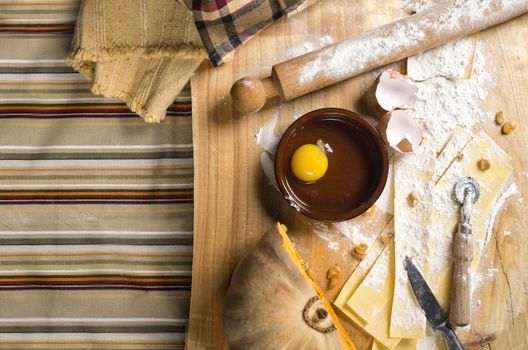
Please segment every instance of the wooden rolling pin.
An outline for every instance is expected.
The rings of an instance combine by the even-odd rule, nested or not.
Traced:
[[[440,3],[423,10],[416,14],[340,42],[283,62],[273,66],[271,76],[263,79],[245,77],[234,83],[231,89],[232,103],[235,110],[243,114],[255,112],[261,109],[267,102],[277,98],[288,101],[377,68],[441,45],[504,22],[528,12],[528,0],[453,0]]]

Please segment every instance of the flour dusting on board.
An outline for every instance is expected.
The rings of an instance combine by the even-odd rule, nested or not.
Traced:
[[[383,287],[389,274],[389,269],[390,265],[389,261],[391,256],[391,249],[386,248],[381,254],[376,264],[368,275],[362,283],[362,287],[367,288],[374,288],[378,289]]]
[[[429,51],[414,58],[409,59],[409,71],[416,72],[422,77],[429,75],[427,67],[431,67],[436,72],[449,72],[449,67],[459,67],[453,63],[465,60],[473,60],[471,79],[451,79],[436,76],[418,83],[418,99],[413,109],[412,114],[415,119],[428,127],[428,131],[436,141],[436,152],[441,151],[448,140],[455,130],[462,129],[470,131],[490,117],[480,109],[483,93],[486,84],[491,81],[489,74],[484,69],[484,58],[477,46],[475,38],[469,38],[443,46],[438,49]],[[362,239],[374,240],[355,226],[353,221],[335,224],[337,229],[354,242]],[[383,198],[393,198],[394,194],[391,182],[389,181],[379,203],[384,203]],[[409,178],[398,186],[405,188],[413,188],[413,180]],[[449,59],[445,59],[444,50],[450,52]],[[435,61],[435,57],[444,57],[439,63]],[[382,210],[387,210],[387,206],[381,205]],[[424,197],[424,193],[419,193],[419,197]],[[446,75],[453,76],[461,72],[451,74]],[[451,206],[451,200],[445,204]],[[438,210],[448,210],[443,207]],[[468,51],[475,54],[468,55]],[[426,119],[429,123],[423,123]],[[392,213],[392,209],[387,211]]]
[[[475,37],[469,37],[409,59],[409,72],[424,80],[417,82],[419,88],[418,99],[413,112],[415,120],[422,121],[427,131],[435,140],[435,147],[437,152],[443,151],[446,143],[453,135],[455,131],[460,129],[473,132],[486,122],[491,120],[490,116],[481,109],[480,105],[487,95],[486,86],[492,82],[490,76],[484,69],[485,62]],[[442,249],[430,251],[427,259],[430,272],[439,271],[448,264],[451,258],[452,236],[446,234],[438,237],[435,233],[435,247],[442,246]],[[516,193],[515,183],[510,188],[499,195],[488,218],[488,231],[485,239],[481,242],[477,242],[479,251],[482,251],[490,236],[494,218],[504,204],[505,199]],[[458,216],[459,207],[452,200],[449,193],[441,193],[434,199],[434,209],[442,215]],[[335,224],[337,229],[352,240],[366,240],[365,232],[360,231],[352,222]],[[484,281],[496,278],[496,268],[490,268],[482,274],[473,273],[473,287],[478,288]],[[405,328],[406,325],[417,324],[422,312],[418,308],[415,312],[407,313],[405,319],[396,318],[394,323]],[[454,159],[460,149],[465,145],[464,138],[456,140],[452,148],[446,148],[446,159]],[[464,175],[461,167],[453,163],[449,175],[453,179],[444,179],[453,183]],[[434,349],[438,342],[432,334],[419,343],[421,348]],[[399,188],[413,188],[412,179],[400,179]],[[411,237],[404,237],[405,244],[412,248],[415,243]],[[403,295],[401,289],[394,292]],[[467,66],[471,67],[468,75]],[[442,176],[442,172],[434,176]],[[440,57],[439,62],[434,59]]]
[[[364,243],[370,246],[373,244],[376,239],[377,234],[374,232],[369,232],[365,230],[364,226],[356,224],[356,220],[352,219],[352,220],[336,223],[333,224],[339,232],[352,241],[354,245],[358,245]]]
[[[334,39],[329,35],[325,35],[320,37],[319,39],[310,39],[302,40],[286,51],[285,59],[299,56],[304,54],[318,49],[322,47],[327,46],[333,43]]]
[[[257,132],[254,136],[255,140],[255,143],[260,145],[262,149],[260,156],[261,167],[269,182],[276,190],[279,190],[274,171],[274,157],[278,143],[280,140],[280,135],[276,135],[275,129],[277,125],[278,118],[278,114],[274,113],[271,117]]]
[[[492,81],[484,69],[484,59],[478,48],[476,37],[469,37],[408,59],[408,74],[419,82],[418,102],[415,107],[414,118],[422,123],[435,141],[437,153],[442,151],[446,143],[456,129],[473,131],[490,117],[480,109],[481,101],[487,97],[485,86]],[[434,244],[443,248],[436,251],[427,253],[429,267],[433,274],[450,262],[452,236],[446,235]],[[478,243],[478,250],[482,251],[484,245],[488,242],[495,217],[507,198],[516,193],[516,187],[513,183],[506,191],[498,195],[488,219],[486,239]],[[449,193],[440,193],[434,201],[435,210],[444,215],[456,216],[459,209],[449,197]],[[484,281],[495,278],[498,269],[491,267],[482,274],[472,274],[473,288],[478,288]],[[417,349],[438,349],[438,342],[435,334],[427,331],[427,337],[417,343]],[[407,313],[405,319],[395,319],[398,326],[418,324],[414,319],[419,318],[422,311],[416,308],[416,312]],[[464,175],[455,162],[451,167],[448,182],[454,182]],[[412,180],[399,179],[398,186],[413,189]],[[354,232],[354,228],[337,226],[345,235]],[[402,239],[411,239],[403,244],[411,247],[415,244],[410,236]],[[395,298],[402,293],[401,288],[395,290]],[[416,0],[420,4],[425,5],[426,1]],[[461,149],[460,145],[456,145],[455,149]],[[480,301],[473,304],[479,306]],[[451,155],[448,159],[455,159]],[[443,174],[436,174],[437,178]]]
[[[263,150],[268,152],[274,156],[279,140],[280,142],[280,135],[275,135],[275,129],[277,125],[278,118],[278,114],[276,113],[271,116],[271,117],[258,131],[255,135],[255,143],[260,144]]]
[[[340,246],[338,241],[334,239],[334,233],[332,233],[327,225],[323,223],[319,222],[318,222],[314,224],[313,232],[320,238],[327,242],[328,246],[328,248],[334,251],[338,250]]]
[[[488,222],[486,236],[484,242],[477,242],[482,246],[486,245],[489,241],[492,235],[492,230],[494,225],[495,219],[499,211],[503,208],[505,203],[508,198],[519,193],[515,182],[512,182],[506,191],[502,193],[496,202],[494,206]],[[481,248],[483,247],[478,247]]]
[[[471,73],[473,58],[476,52],[477,40],[477,36],[470,36],[428,51],[428,53],[414,56],[408,59],[408,75],[412,77],[415,81],[422,81],[436,77],[443,77],[449,79],[463,79],[469,77]]]
[[[318,78],[324,80],[337,81],[360,74],[379,66],[383,59],[387,57],[401,58],[405,56],[408,49],[430,47],[431,38],[438,40],[437,32],[453,35],[460,32],[462,28],[478,28],[482,26],[483,19],[489,18],[489,13],[499,6],[504,14],[518,10],[523,4],[522,0],[456,0],[449,3],[444,2],[438,5],[443,14],[438,17],[424,15],[418,23],[408,20],[397,21],[389,26],[383,26],[369,32],[365,32],[355,37],[321,50],[315,55],[315,59],[304,66],[299,73],[297,81],[301,84],[311,83]],[[425,11],[433,14],[437,11],[435,5]]]

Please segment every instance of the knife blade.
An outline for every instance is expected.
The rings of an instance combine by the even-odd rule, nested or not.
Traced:
[[[454,331],[448,321],[448,317],[445,311],[441,307],[433,293],[422,275],[412,261],[407,257],[405,257],[405,264],[408,276],[413,290],[418,302],[423,310],[428,321],[433,329],[442,333],[450,350],[462,350],[464,349]]]

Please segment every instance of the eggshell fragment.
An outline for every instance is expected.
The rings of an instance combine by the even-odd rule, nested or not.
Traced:
[[[422,140],[422,130],[412,119],[409,112],[405,110],[396,110],[387,113],[382,117],[378,126],[378,129],[388,146],[400,153],[412,153],[417,150]]]
[[[374,85],[365,97],[366,104],[371,113],[377,116],[381,116],[388,112],[398,109],[404,109],[411,108],[415,103],[417,99],[418,86],[408,77],[392,69],[388,69],[381,74],[374,83]]]

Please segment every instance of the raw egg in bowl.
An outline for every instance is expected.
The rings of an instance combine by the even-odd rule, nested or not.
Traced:
[[[324,108],[307,113],[289,126],[280,140],[275,157],[275,175],[281,192],[291,205],[303,214],[314,219],[333,222],[349,220],[361,214],[371,207],[381,194],[386,184],[388,173],[388,153],[382,138],[376,129],[360,115],[349,110],[334,108]]]

